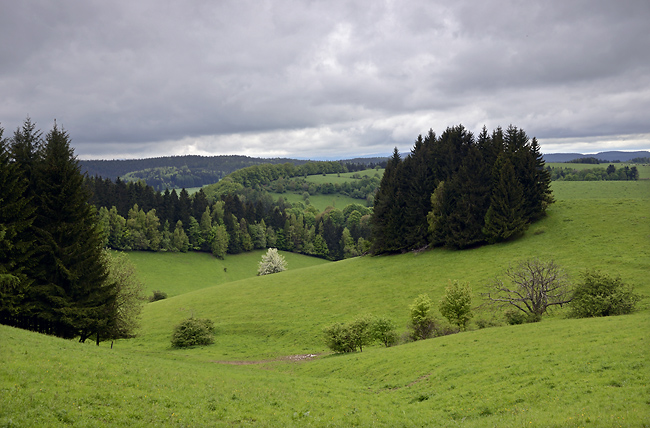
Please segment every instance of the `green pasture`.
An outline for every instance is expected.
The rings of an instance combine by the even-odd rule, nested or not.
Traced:
[[[361,171],[344,173],[338,173],[309,175],[304,179],[308,182],[319,184],[331,183],[336,184],[342,184],[346,182],[350,182],[356,180],[353,176],[357,175],[363,178],[366,176],[370,178],[377,176],[380,180],[383,175],[385,169],[370,169]]]
[[[137,251],[127,252],[128,257],[137,267],[138,277],[145,285],[145,289],[148,294],[155,290],[163,291],[170,297],[216,285],[256,276],[258,265],[264,250],[257,250],[235,255],[230,255],[224,260],[220,260],[207,253],[160,253]],[[305,267],[329,263],[325,260],[287,252],[279,252],[286,258],[288,269],[300,269]]]
[[[334,207],[342,210],[342,209],[351,204],[357,204],[366,205],[366,201],[364,200],[352,198],[338,193],[336,194],[318,194],[309,196],[309,203],[321,212],[325,210],[328,207]],[[294,204],[299,202],[305,204],[305,200],[302,193],[285,192],[287,193],[269,193],[276,200],[280,197],[284,198],[287,202]]]
[[[0,326],[0,426],[301,426],[575,427],[650,427],[650,341],[650,181],[630,182],[553,182],[555,201],[545,218],[530,227],[523,237],[511,242],[461,251],[439,249],[389,256],[365,257],[329,262],[286,254],[290,270],[262,277],[254,276],[261,252],[228,257],[222,262],[206,254],[129,253],[148,289],[168,291],[170,298],[145,305],[139,337],[97,347]],[[499,312],[483,306],[480,294],[491,280],[511,264],[529,256],[555,260],[575,282],[584,269],[596,268],[634,284],[637,292],[646,296],[634,315],[592,319],[567,319],[566,308],[554,310],[539,323],[505,327]],[[372,346],[357,354],[330,355],[321,337],[323,327],[367,313],[388,316],[405,332],[409,305],[419,293],[427,293],[437,303],[450,279],[470,282],[474,293],[475,316],[468,332],[387,348]],[[190,316],[213,319],[216,329],[214,345],[181,350],[171,349],[169,340],[174,325]],[[499,326],[478,330],[478,318]]]

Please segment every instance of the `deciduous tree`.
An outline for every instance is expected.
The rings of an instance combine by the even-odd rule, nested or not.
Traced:
[[[536,258],[520,261],[517,265],[507,268],[504,274],[505,279],[497,278],[490,286],[490,291],[484,295],[488,301],[499,306],[511,306],[525,313],[532,321],[539,320],[549,307],[560,306],[571,302],[573,295],[566,276],[560,267],[553,261],[543,261]]]

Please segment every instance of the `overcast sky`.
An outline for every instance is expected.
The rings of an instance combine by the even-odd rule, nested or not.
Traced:
[[[650,149],[650,0],[440,1],[410,0],[317,1],[237,0],[201,1],[5,0],[0,7],[0,123],[9,137],[28,115],[45,134],[55,121],[70,133],[75,153],[82,159],[112,159],[191,154],[209,155],[240,154],[259,157],[342,158],[391,154],[394,146],[407,153],[418,135],[432,129],[439,134],[447,127],[461,123],[474,132],[514,124],[539,139],[543,153]]]

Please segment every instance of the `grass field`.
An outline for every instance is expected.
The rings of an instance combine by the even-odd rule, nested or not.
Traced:
[[[375,346],[355,354],[329,355],[320,336],[323,326],[369,312],[390,317],[405,331],[410,301],[424,291],[437,302],[450,278],[471,282],[477,307],[486,284],[512,262],[531,256],[556,260],[575,281],[584,268],[598,268],[636,285],[636,291],[650,297],[650,181],[631,182],[553,182],[557,202],[549,208],[548,216],[534,225],[517,241],[459,252],[437,249],[417,254],[359,258],[299,266],[300,261],[289,261],[289,271],[263,277],[248,275],[260,255],[220,262],[200,255],[130,253],[149,289],[162,289],[175,297],[146,305],[138,338],[95,347],[0,326],[0,419],[0,426],[335,426],[548,427],[650,427],[650,341],[650,298],[646,297],[634,315],[594,319],[567,320],[565,309],[554,311],[540,323],[477,329],[475,323],[464,333],[387,348]],[[169,340],[173,325],[191,315],[212,318],[217,329],[214,345],[183,350],[171,350]],[[476,318],[491,319],[492,312],[478,308]],[[319,354],[296,361],[289,356]]]
[[[342,209],[351,204],[357,204],[366,205],[366,200],[356,199],[340,194],[317,194],[309,196],[309,203],[315,207],[321,212],[325,210],[327,207],[331,206],[342,210]],[[295,202],[305,203],[304,197],[300,194],[289,192],[284,193],[269,193],[276,201],[280,196],[291,203],[297,203]]]

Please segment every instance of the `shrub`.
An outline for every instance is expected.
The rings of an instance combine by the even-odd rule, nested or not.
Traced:
[[[214,325],[212,321],[208,319],[189,318],[183,321],[175,327],[171,340],[172,347],[178,348],[202,345],[208,345],[214,343]]]
[[[541,321],[541,315],[525,313],[521,311],[517,310],[507,310],[504,314],[506,321],[509,325],[518,325],[520,324],[537,322]]]
[[[427,294],[420,294],[409,307],[410,311],[410,320],[411,340],[421,340],[429,338],[434,335],[435,327],[435,322],[429,313],[432,303]]]
[[[573,299],[571,303],[571,316],[579,318],[628,314],[634,311],[636,304],[642,297],[635,294],[631,285],[624,284],[620,277],[613,278],[606,274],[598,271],[592,271],[588,270],[583,273],[583,282],[575,288]]]
[[[392,346],[396,344],[398,340],[398,334],[396,331],[396,326],[389,318],[379,317],[375,318],[372,326],[373,334],[374,339],[382,344],[386,347]]]
[[[439,304],[439,310],[442,315],[449,320],[449,322],[458,326],[461,331],[466,330],[467,323],[473,316],[471,307],[472,291],[468,283],[461,283],[457,281],[452,281],[448,286],[444,295]]]
[[[326,345],[333,351],[337,353],[345,353],[354,352],[356,348],[349,325],[341,323],[336,323],[325,328],[324,333]]]
[[[162,291],[158,290],[154,290],[153,293],[153,294],[149,299],[150,302],[154,302],[160,300],[166,299],[168,297],[166,293]]]
[[[371,315],[364,315],[347,324],[340,323],[336,323],[324,329],[324,333],[326,345],[333,351],[339,353],[344,353],[362,351],[363,347],[378,341],[388,347],[396,343],[398,339],[394,323],[388,319],[382,317],[378,318]]]
[[[258,272],[258,276],[281,272],[286,270],[286,261],[283,256],[279,254],[277,248],[269,248],[266,253],[262,256],[262,259],[259,263]]]

